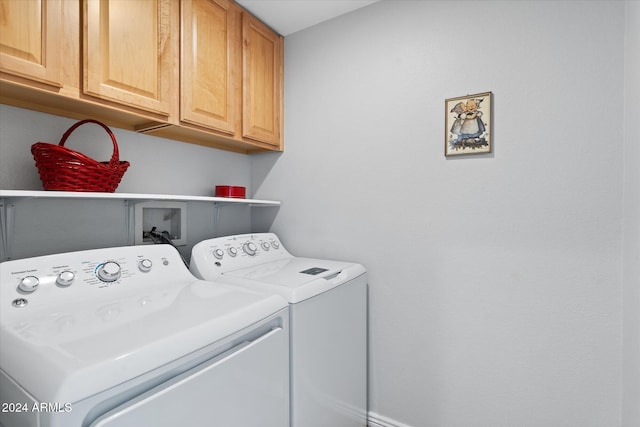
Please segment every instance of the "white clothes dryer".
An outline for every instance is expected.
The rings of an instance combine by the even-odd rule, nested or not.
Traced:
[[[89,427],[190,426],[284,427],[289,425],[288,307],[284,299],[226,285],[196,279],[185,266],[176,249],[168,245],[149,245],[81,251],[5,262],[0,265],[0,392],[2,398],[0,425],[7,427]]]
[[[291,256],[274,233],[259,233],[215,238],[198,243],[192,250],[190,269],[197,277],[284,297],[290,305],[291,423],[292,427],[359,427],[367,425],[367,277],[365,268],[360,264]]]

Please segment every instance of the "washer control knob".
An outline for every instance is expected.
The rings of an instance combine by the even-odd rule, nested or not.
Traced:
[[[222,249],[218,248],[213,251],[213,254],[216,259],[222,259],[224,255],[224,251]]]
[[[75,279],[75,275],[72,271],[66,270],[58,274],[57,278],[56,279],[56,284],[59,286],[66,287],[71,285]]]
[[[145,273],[150,271],[153,265],[151,260],[144,258],[146,259],[143,259],[138,262],[138,267],[140,271]]]
[[[237,249],[234,247],[229,247],[227,251],[230,256],[235,257],[237,254]]]
[[[270,249],[270,246],[268,242],[262,242],[261,245],[264,250],[267,251]]]
[[[252,242],[248,242],[244,244],[242,248],[244,252],[248,255],[253,256],[256,254],[257,250],[257,249],[256,245]]]
[[[271,244],[274,249],[278,249],[280,246],[279,242],[275,241],[271,242]]]
[[[37,277],[33,276],[27,276],[22,279],[21,280],[18,286],[18,289],[24,292],[30,293],[34,291],[38,288],[39,283],[39,279]]]
[[[105,282],[112,282],[116,281],[120,278],[121,274],[121,269],[120,265],[113,261],[108,261],[99,266],[97,270],[97,275],[99,279]]]

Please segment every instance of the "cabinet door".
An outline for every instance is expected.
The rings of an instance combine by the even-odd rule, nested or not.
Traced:
[[[223,132],[230,135],[235,133],[234,113],[236,104],[234,93],[234,81],[232,71],[239,60],[238,48],[240,32],[239,9],[228,0],[183,0],[181,18],[182,33],[181,42],[181,100],[180,117],[182,121]]]
[[[243,12],[243,137],[264,142],[281,149],[282,90],[283,68],[283,38],[250,15]]]
[[[174,88],[177,84],[178,60],[178,27],[179,17],[178,2],[173,0],[86,0],[85,7],[84,52],[84,85],[83,90],[85,94],[167,116],[171,114],[172,106],[175,102]]]
[[[61,53],[63,49],[63,39],[62,34],[63,16],[61,0],[26,0],[22,1],[8,0],[0,0],[0,71],[59,87],[61,87]]]

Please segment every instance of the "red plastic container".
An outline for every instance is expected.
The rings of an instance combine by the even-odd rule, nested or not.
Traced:
[[[238,198],[246,198],[246,188],[242,186],[223,186],[215,186],[215,197]]]

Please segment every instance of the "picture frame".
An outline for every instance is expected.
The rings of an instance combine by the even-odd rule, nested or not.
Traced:
[[[445,156],[457,156],[462,155],[492,153],[492,91],[445,99]]]

